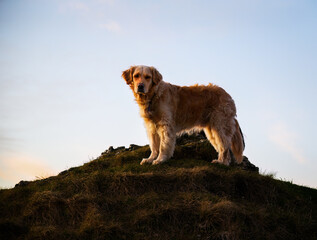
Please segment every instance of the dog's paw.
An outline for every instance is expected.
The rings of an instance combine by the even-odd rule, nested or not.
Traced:
[[[142,165],[146,163],[152,163],[153,161],[154,160],[147,158],[146,158],[142,159],[142,161],[140,163],[140,165]]]
[[[215,159],[211,161],[211,163],[216,164],[222,164],[222,161],[217,160],[219,159]]]
[[[228,166],[229,164],[226,163],[217,159],[214,160],[213,159],[211,163],[214,164],[220,164]]]
[[[156,160],[152,162],[152,165],[157,165],[162,163],[164,161],[158,160]]]
[[[140,165],[142,165],[146,163],[148,163],[148,159],[142,159],[142,162],[141,160]]]
[[[156,160],[152,162],[152,165],[157,165],[161,163],[161,161],[158,161]]]

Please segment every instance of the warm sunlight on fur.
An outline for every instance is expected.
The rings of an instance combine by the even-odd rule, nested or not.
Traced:
[[[244,143],[243,136],[236,117],[236,109],[234,101],[231,97],[224,89],[212,84],[206,86],[198,85],[187,87],[181,87],[167,83],[162,80],[162,75],[154,67],[140,66],[132,66],[131,68],[123,72],[122,76],[130,87],[140,108],[140,112],[141,116],[144,120],[150,142],[151,154],[148,158],[142,160],[141,164],[147,163],[158,164],[163,162],[172,157],[174,151],[176,139],[176,134],[186,131],[195,130],[199,131],[203,129],[207,137],[210,142],[218,152],[218,159],[211,162],[229,165],[231,161],[230,149],[231,150],[237,163],[241,163],[243,157]]]

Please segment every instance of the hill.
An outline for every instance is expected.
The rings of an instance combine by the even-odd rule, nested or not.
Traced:
[[[173,159],[161,165],[138,165],[141,159],[149,155],[149,147],[132,145],[127,149],[123,147],[115,149],[111,147],[96,159],[79,167],[71,168],[56,176],[31,182],[22,181],[13,188],[0,190],[0,239],[200,239],[289,239],[317,239],[317,190],[274,179],[270,176],[264,176],[258,173],[258,169],[245,159],[242,166],[226,166],[211,164],[209,160],[216,158],[216,154],[209,143],[202,137],[193,137],[183,136],[178,142]]]

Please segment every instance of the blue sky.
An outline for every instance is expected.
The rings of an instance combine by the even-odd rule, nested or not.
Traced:
[[[317,188],[317,157],[316,132],[317,112],[316,108],[317,72],[317,2],[312,0],[262,0],[158,1],[82,0],[1,0],[0,5],[0,187],[11,187],[20,180],[32,180],[56,174],[70,167],[78,166],[93,159],[110,146],[127,146],[131,143],[144,145],[148,143],[142,120],[129,88],[121,77],[121,72],[131,65],[141,64],[154,66],[162,73],[164,80],[179,85],[206,84],[211,82],[225,88],[236,101],[239,122],[245,135],[246,145],[245,155],[265,173],[275,173],[277,178]]]

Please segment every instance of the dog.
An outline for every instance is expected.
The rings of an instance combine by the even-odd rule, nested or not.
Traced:
[[[244,142],[243,135],[236,117],[236,107],[234,102],[230,95],[222,88],[210,83],[209,85],[179,86],[168,83],[163,81],[162,76],[156,68],[147,66],[141,66],[132,66],[121,74],[123,78],[132,90],[136,101],[140,109],[140,115],[144,120],[150,144],[151,153],[149,157],[142,160],[139,164],[150,163],[154,165],[162,163],[172,157],[176,142],[176,135],[184,132],[193,131],[204,131],[207,138],[219,154],[217,159],[211,162],[229,165],[233,159],[239,164],[243,161]]]

